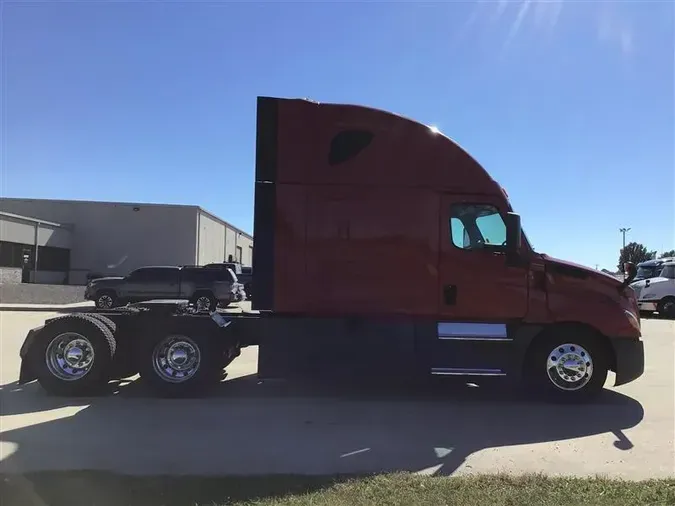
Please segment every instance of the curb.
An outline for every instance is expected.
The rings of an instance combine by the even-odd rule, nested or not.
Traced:
[[[75,304],[54,305],[32,304],[0,304],[0,312],[57,312],[61,313],[72,312],[85,311],[90,309],[94,309],[94,305],[89,303],[73,303]]]

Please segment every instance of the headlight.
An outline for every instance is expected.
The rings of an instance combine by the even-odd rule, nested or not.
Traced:
[[[625,313],[628,319],[632,326],[638,330],[642,329],[641,328],[640,319],[632,312],[628,310],[624,310]]]

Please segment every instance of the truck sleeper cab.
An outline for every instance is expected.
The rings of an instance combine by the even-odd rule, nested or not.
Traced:
[[[128,373],[136,370],[164,395],[193,393],[222,379],[222,369],[233,360],[243,346],[258,345],[258,377],[263,378],[426,378],[454,376],[475,380],[481,377],[503,377],[559,399],[586,400],[602,390],[609,370],[616,372],[615,386],[631,382],[644,372],[644,354],[636,296],[628,285],[635,272],[623,283],[598,271],[534,252],[504,191],[468,153],[438,131],[398,115],[362,106],[317,103],[306,100],[259,97],[257,112],[253,269],[254,313],[206,315],[158,304],[123,314],[112,311],[95,315],[70,314],[31,332],[22,347],[21,382],[35,378],[54,392],[83,392],[87,382],[108,381],[108,366]],[[131,358],[129,367],[120,366],[119,355]]]
[[[264,377],[281,377],[311,371],[356,371],[382,375],[386,369],[434,375],[530,377],[530,381],[549,391],[573,395],[602,389],[608,369],[615,371],[617,386],[641,376],[644,362],[637,303],[632,290],[613,278],[600,272],[535,252],[520,229],[520,221],[501,186],[462,148],[435,129],[388,112],[360,106],[318,103],[306,100],[259,97],[258,102],[255,200],[254,307],[289,328],[261,336],[259,374]],[[401,282],[398,266],[406,266],[406,275],[415,280],[412,286]]]
[[[632,286],[639,281],[646,279],[654,278],[659,276],[665,262],[675,260],[675,258],[670,257],[668,258],[656,259],[650,260],[637,264],[637,274],[633,281]]]
[[[658,312],[660,317],[671,318],[675,318],[675,260],[668,259],[660,265],[658,273],[653,277],[641,280],[631,283],[631,287],[636,293],[640,312],[649,313]]]

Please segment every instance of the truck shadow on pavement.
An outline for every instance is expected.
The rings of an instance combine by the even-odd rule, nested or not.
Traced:
[[[460,468],[471,454],[489,448],[566,440],[604,433],[615,441],[608,451],[620,453],[634,446],[622,431],[637,425],[645,415],[640,402],[609,389],[590,405],[558,405],[528,400],[516,391],[493,385],[469,388],[464,384],[442,382],[424,386],[340,385],[334,386],[268,382],[262,383],[252,376],[226,380],[209,399],[159,399],[150,397],[140,381],[117,385],[115,395],[100,398],[70,399],[47,396],[36,383],[20,386],[14,383],[0,387],[2,415],[25,415],[5,418],[2,437],[3,455],[0,470],[5,476],[3,497],[14,497],[27,486],[47,505],[66,503],[68,497],[80,497],[80,504],[141,504],[134,495],[133,485],[124,485],[119,475],[189,475],[193,478],[152,478],[162,484],[155,501],[143,495],[143,504],[223,503],[236,497],[243,500],[320,489],[349,476],[404,471],[448,476]],[[239,479],[225,478],[196,486],[189,501],[184,490],[173,489],[198,476],[250,475],[268,476],[248,490]],[[59,478],[63,471],[88,470],[74,482]],[[509,471],[509,462],[495,454],[493,471]],[[269,475],[301,475],[290,481]],[[471,465],[465,465],[461,472],[472,472]],[[20,504],[29,504],[23,494]]]

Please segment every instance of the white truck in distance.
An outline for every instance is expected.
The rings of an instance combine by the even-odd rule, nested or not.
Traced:
[[[637,298],[640,312],[651,313],[658,312],[661,317],[671,318],[675,318],[675,261],[671,260],[663,264],[659,275],[653,278],[640,280],[631,284]]]

